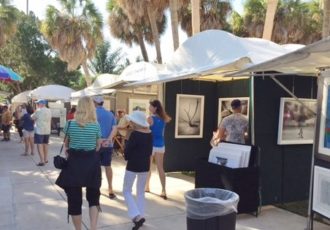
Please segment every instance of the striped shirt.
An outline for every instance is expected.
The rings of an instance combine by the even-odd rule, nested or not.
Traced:
[[[84,150],[88,151],[89,150],[94,150],[96,147],[97,140],[101,138],[101,131],[100,127],[98,123],[89,123],[82,127],[74,120],[72,120],[71,119],[69,129],[68,126],[69,122],[67,122],[63,132],[67,132],[67,135],[69,139],[69,148]]]

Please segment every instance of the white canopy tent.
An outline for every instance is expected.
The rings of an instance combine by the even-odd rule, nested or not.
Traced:
[[[74,90],[68,87],[67,87],[60,85],[47,85],[45,86],[41,86],[35,89],[30,92],[29,97],[33,99],[33,100],[44,99],[54,101],[60,100],[61,101],[68,102],[70,101],[71,93],[75,91]]]
[[[102,77],[102,79],[105,79],[98,84],[93,87],[98,88],[104,88],[102,89],[110,88],[114,88],[112,89],[118,88],[116,89],[121,88],[126,84],[143,80],[144,79],[150,78],[154,78],[159,75],[158,74],[161,69],[162,69],[163,65],[153,64],[155,63],[140,62],[136,62],[126,67],[123,72],[119,75],[112,75],[112,77],[105,78],[101,75],[97,77],[97,80]]]
[[[90,86],[84,89],[74,92],[71,93],[71,97],[72,99],[79,98],[85,96],[92,96],[99,95],[110,94],[116,91],[113,89],[96,89]]]
[[[249,75],[254,72],[274,71],[289,74],[294,74],[308,76],[316,76],[319,69],[329,68],[330,64],[330,37],[322,40],[306,46],[302,48],[297,50],[257,64],[248,67],[228,76],[232,77],[245,75]]]
[[[260,63],[275,58],[304,46],[295,44],[282,46],[267,40],[256,38],[242,38],[221,30],[209,30],[200,33],[188,39],[176,50],[172,57],[163,70],[158,71],[158,74],[144,80],[126,85],[129,86],[134,86],[152,84],[170,81],[179,80],[190,78],[197,78],[200,80],[214,80],[218,81],[227,79],[222,77],[226,74],[238,71],[248,66]]]
[[[18,94],[14,96],[11,100],[12,103],[27,103],[29,98],[29,94],[31,93],[31,90],[27,90],[29,91],[25,91]]]

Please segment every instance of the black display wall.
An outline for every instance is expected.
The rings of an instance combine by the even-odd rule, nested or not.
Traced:
[[[196,159],[203,157],[207,157],[211,148],[209,142],[212,136],[213,127],[216,127],[216,121],[215,117],[217,113],[217,106],[215,106],[217,102],[216,93],[216,84],[212,82],[188,80],[184,80],[166,83],[165,92],[165,105],[167,113],[172,117],[172,121],[166,125],[165,136],[166,152],[164,162],[165,171],[194,171]],[[175,139],[175,135],[176,95],[179,94],[204,95],[204,117],[203,138]]]
[[[166,151],[164,164],[166,172],[175,171],[194,171],[196,159],[208,156],[210,149],[209,141],[212,135],[212,131],[216,130],[217,126],[218,98],[231,97],[248,97],[250,94],[250,80],[241,80],[217,83],[200,81],[186,80],[166,83],[165,92],[165,104],[167,112],[172,116],[172,120],[167,126],[165,131]],[[280,102],[280,97],[292,97],[268,77],[256,77],[254,81],[255,137],[255,144],[261,148],[260,161],[260,174],[261,182],[262,204],[273,204],[277,203],[301,200],[308,198],[312,151],[312,145],[277,145],[278,122]],[[204,120],[204,127],[203,138],[193,139],[174,139],[175,125],[176,94],[184,94],[205,95]],[[282,76],[276,78],[279,80],[299,98],[316,98],[317,88],[316,78],[296,76]]]
[[[277,138],[279,115],[280,97],[292,97],[287,93],[271,79],[267,77],[256,77],[254,86],[255,102],[255,144],[261,148],[260,167],[262,198],[263,204],[272,204],[282,202],[287,202],[308,199],[312,151],[312,145],[277,145]],[[277,78],[280,82],[293,92],[298,98],[316,98],[317,90],[317,86],[316,79],[311,77],[291,76],[282,76]]]

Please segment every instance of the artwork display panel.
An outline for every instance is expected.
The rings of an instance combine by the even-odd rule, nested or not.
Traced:
[[[200,95],[177,94],[176,101],[176,109],[175,132],[175,138],[203,138],[203,129],[204,107],[204,96]]]
[[[328,78],[324,78],[324,82],[323,86],[322,95],[323,98],[321,107],[320,120],[319,137],[318,149],[317,153],[323,155],[328,159],[330,159],[330,89],[329,85],[330,79]]]
[[[315,166],[314,169],[314,173],[313,194],[313,207],[312,207],[314,211],[320,213],[320,214],[325,216],[330,219],[330,201],[329,197],[330,191],[330,170],[319,166]]]
[[[248,120],[249,118],[249,97],[238,97],[234,98],[219,98],[218,107],[218,126],[224,117],[225,118],[233,113],[231,106],[231,102],[236,99],[240,100],[241,101],[242,113]]]
[[[312,144],[314,139],[314,133],[316,122],[317,99],[298,99],[306,106],[303,106],[300,102],[293,98],[286,98],[282,97],[280,103],[279,119],[278,130],[278,138],[277,142],[279,145],[302,144]]]
[[[130,114],[135,110],[139,110],[145,112],[147,114],[148,114],[149,108],[149,102],[151,102],[147,99],[134,99],[130,98],[129,101],[129,114]]]

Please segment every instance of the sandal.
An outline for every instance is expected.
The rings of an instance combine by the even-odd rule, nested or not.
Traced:
[[[115,199],[116,197],[117,196],[113,193],[109,193],[109,198],[111,199]]]
[[[28,156],[28,154],[27,153],[23,153],[23,154],[20,155],[22,156]]]
[[[39,166],[44,166],[46,164],[41,162],[40,162],[36,165]]]
[[[167,195],[166,194],[162,194],[159,196],[165,200],[167,200]]]

